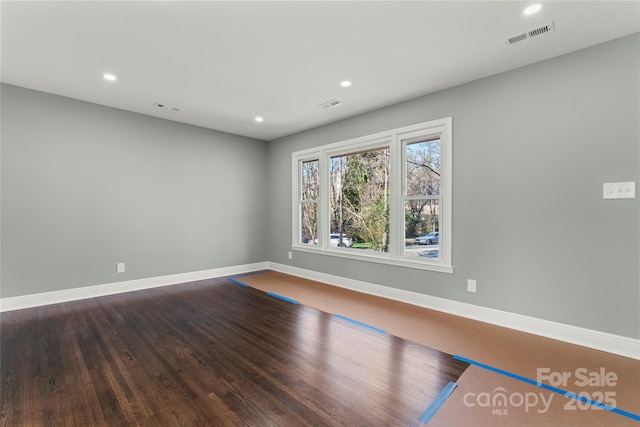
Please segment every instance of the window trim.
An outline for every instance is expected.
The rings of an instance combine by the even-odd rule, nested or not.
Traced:
[[[452,145],[452,117],[440,119],[329,144],[292,153],[292,250],[316,254],[440,272],[453,273],[451,254],[452,244]],[[351,154],[358,151],[378,149],[388,147],[390,151],[390,179],[391,183],[390,200],[390,243],[389,252],[384,253],[348,248],[334,248],[329,246],[328,238],[329,212],[329,163],[332,156]],[[438,260],[415,258],[404,255],[405,215],[405,181],[406,143],[418,136],[428,138],[432,136],[440,139],[440,164],[441,168],[440,183],[440,236]],[[320,188],[317,203],[318,225],[317,223],[318,245],[301,244],[301,207],[303,202],[300,198],[301,181],[300,166],[302,162],[318,160]]]

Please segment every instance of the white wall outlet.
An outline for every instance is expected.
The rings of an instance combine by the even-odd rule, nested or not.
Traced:
[[[468,279],[467,284],[467,291],[472,293],[476,293],[476,280],[470,279]]]
[[[116,272],[119,273],[124,273],[125,271],[125,263],[117,263],[116,268]]]
[[[292,260],[293,256],[292,251],[289,251],[288,254],[288,259],[291,260]]]
[[[616,183],[603,183],[603,199],[631,199],[635,198],[635,182],[620,182]]]

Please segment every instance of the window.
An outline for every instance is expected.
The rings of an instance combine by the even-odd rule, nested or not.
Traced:
[[[451,118],[447,118],[293,153],[293,249],[336,256],[452,273],[451,254],[451,195],[452,143]]]
[[[356,248],[387,252],[389,247],[389,171],[389,147],[330,157],[330,195],[329,199],[330,219],[330,232],[339,235],[345,236],[353,242],[355,238]],[[339,242],[338,247],[344,246],[344,242]]]
[[[439,242],[440,208],[441,197],[440,192],[441,150],[441,138],[418,138],[403,140],[404,154],[404,188],[403,195],[405,214],[405,237],[418,236],[413,240],[414,245],[405,245],[404,254],[408,256],[421,256],[433,259],[440,259]],[[415,249],[416,245],[429,245],[429,250]]]
[[[319,186],[318,181],[319,176],[318,165],[318,160],[312,160],[301,162],[300,185],[301,192],[299,201],[300,207],[301,243],[317,243],[317,211]]]

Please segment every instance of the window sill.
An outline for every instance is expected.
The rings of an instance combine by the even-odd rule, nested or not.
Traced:
[[[379,254],[369,253],[358,253],[358,249],[344,249],[332,248],[324,249],[308,245],[292,245],[292,250],[320,255],[331,256],[355,260],[395,266],[453,274],[453,266],[419,260],[414,261],[410,258],[393,258]]]

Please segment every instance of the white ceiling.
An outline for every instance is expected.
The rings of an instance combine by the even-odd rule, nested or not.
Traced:
[[[521,13],[529,1],[113,1],[1,1],[1,80],[7,83],[144,114],[266,140],[270,140],[395,103],[584,48],[640,31],[640,1],[545,1],[542,11],[530,17]],[[503,39],[553,20],[556,31],[509,46]],[[318,104],[337,98],[343,104],[330,109],[318,109]],[[116,73],[118,81],[110,83],[101,79],[104,72]],[[347,79],[354,83],[350,88],[341,88],[338,82]],[[256,115],[264,116],[264,123],[253,122]],[[164,108],[153,106],[158,101]]]

